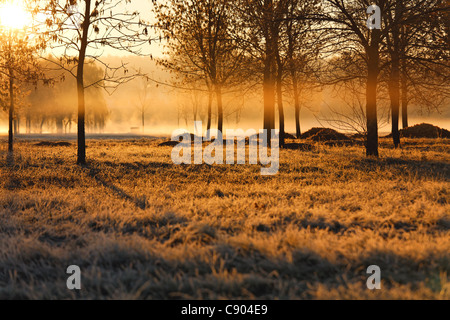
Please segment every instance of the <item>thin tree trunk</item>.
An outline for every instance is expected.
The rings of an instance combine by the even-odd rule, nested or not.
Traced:
[[[300,106],[296,101],[295,108],[295,112],[296,130],[296,135],[297,139],[301,139],[302,132],[301,131],[300,113]]]
[[[82,165],[86,165],[86,144],[85,140],[86,136],[85,119],[85,92],[84,83],[82,79],[77,79],[78,104],[78,155],[77,164]]]
[[[216,95],[218,110],[218,130],[223,133],[223,123],[224,121],[223,104],[222,89],[220,84],[216,84]]]
[[[377,103],[377,92],[379,69],[379,52],[380,30],[372,30],[371,43],[368,48],[368,71],[366,99],[367,134],[366,156],[379,156],[378,145],[378,126]]]
[[[392,124],[392,132],[394,147],[399,149],[400,143],[399,123],[400,105],[400,39],[400,31],[398,25],[393,27],[392,34],[392,46],[393,46],[391,54],[391,72],[389,84],[389,90],[391,106]],[[396,19],[399,19],[400,15],[401,15],[400,6],[396,6]]]
[[[10,98],[9,119],[9,129],[8,146],[8,150],[11,154],[12,153],[14,149],[13,145],[14,143],[14,130],[13,126],[14,114],[14,72],[12,68],[10,68],[9,71],[9,80]]]
[[[14,119],[14,135],[18,135],[19,133],[19,128],[20,124],[18,119],[16,116]]]
[[[408,128],[409,125],[408,120],[408,89],[406,71],[406,60],[405,62],[403,58],[402,65],[401,86],[401,98],[402,118],[402,125],[403,129]]]
[[[64,123],[64,119],[60,117],[56,117],[56,124],[57,130],[57,134],[63,134]]]
[[[29,114],[27,114],[26,117],[26,133],[29,134],[31,133],[31,119]]]
[[[394,69],[391,82],[390,80],[389,88],[391,104],[392,124],[392,132],[394,147],[397,148],[400,146],[399,120],[400,106],[400,92],[398,74]]]
[[[402,124],[403,130],[409,126],[408,119],[408,93],[407,70],[407,62],[408,64],[407,58],[408,26],[403,24],[400,28],[400,35],[401,39],[400,48],[400,68],[401,76],[400,74],[401,90],[401,98],[402,120]],[[402,11],[404,8],[404,1],[402,0],[399,2]]]
[[[86,0],[85,2],[86,6],[85,11],[85,20],[83,23],[83,32],[80,49],[78,62],[77,75],[77,82],[78,104],[78,155],[77,164],[82,165],[86,165],[86,145],[85,110],[85,98],[84,75],[84,65],[86,57],[86,53],[88,40],[88,36],[90,20],[91,6],[91,0]]]
[[[210,131],[212,124],[212,109],[213,97],[213,93],[211,89],[209,91],[208,101],[207,120],[207,138],[209,141],[210,137]]]
[[[280,125],[279,131],[280,129],[279,135],[280,145],[282,148],[285,144],[285,120],[282,90],[283,67],[279,57],[277,59],[278,68],[277,79],[277,101],[279,113],[279,127]]]
[[[46,117],[44,116],[41,121],[39,127],[39,133],[42,134],[43,132],[43,126],[46,120]]]
[[[265,54],[266,56],[264,64],[264,82],[263,86],[264,96],[264,128],[267,132],[268,147],[271,145],[271,138],[272,132],[275,128],[275,79],[274,72],[276,60],[276,51],[273,26],[274,9],[272,0],[266,0],[264,4],[265,8],[264,12],[265,34]]]
[[[296,128],[296,135],[297,139],[301,139],[301,132],[300,111],[300,100],[298,86],[298,81],[295,70],[291,67],[291,74],[293,87],[294,99],[295,114]]]
[[[267,130],[267,134],[270,136],[272,131],[275,127],[275,85],[273,80],[272,69],[270,65],[266,69],[264,84],[264,129]],[[269,63],[271,62],[266,62]]]

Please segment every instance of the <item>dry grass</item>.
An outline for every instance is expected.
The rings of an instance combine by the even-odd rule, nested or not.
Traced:
[[[446,140],[407,140],[402,150],[392,150],[390,140],[382,141],[381,160],[365,159],[363,147],[332,148],[318,145],[311,151],[282,150],[280,173],[273,177],[262,177],[258,166],[176,166],[171,164],[170,148],[156,147],[161,141],[140,140],[136,141],[89,141],[89,158],[94,159],[86,169],[73,164],[75,147],[37,145],[19,142],[15,159],[7,161],[4,140],[0,147],[0,299],[22,298],[29,299],[81,298],[96,299],[362,299],[450,299],[450,219],[449,214],[450,142]],[[82,292],[75,293],[66,289],[66,267],[75,264],[82,268]],[[366,288],[366,268],[374,263],[382,268],[382,290],[374,292]]]

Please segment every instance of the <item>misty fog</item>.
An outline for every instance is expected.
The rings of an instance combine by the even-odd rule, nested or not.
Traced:
[[[203,121],[206,127],[208,97],[206,92],[201,90],[189,90],[172,86],[171,75],[150,58],[138,57],[116,57],[110,56],[104,61],[112,66],[126,63],[129,71],[148,75],[148,78],[140,77],[122,85],[115,92],[108,92],[102,89],[90,88],[87,94],[87,133],[120,134],[138,134],[162,136],[168,136],[176,129],[194,130],[193,120]],[[60,79],[52,85],[27,85],[25,91],[28,96],[19,98],[19,133],[65,134],[76,133],[76,93],[75,80],[66,74],[64,80]],[[263,104],[260,86],[255,86],[250,90],[244,88],[225,94],[225,128],[257,129],[262,128]],[[302,103],[301,124],[303,132],[317,126],[333,126],[332,122],[326,121],[334,119],[330,109],[338,108],[344,111],[346,106],[339,91],[331,88],[326,88],[319,91],[311,91],[304,95]],[[443,108],[441,115],[437,111],[430,113],[422,111],[418,106],[411,106],[411,124],[428,122],[450,130],[450,108]],[[294,106],[288,91],[286,92],[286,132],[295,133]],[[389,133],[389,115],[387,107],[380,123],[380,132]],[[0,110],[0,134],[7,134],[7,113]],[[91,72],[87,71],[87,76],[101,79],[102,75],[100,67],[91,65]],[[33,125],[27,124],[26,115],[31,109],[41,118],[37,119],[32,118]],[[218,122],[213,104],[213,127]],[[142,110],[144,110],[145,117],[144,129],[142,125]]]

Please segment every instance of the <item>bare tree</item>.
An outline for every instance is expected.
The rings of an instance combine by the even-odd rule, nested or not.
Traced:
[[[285,72],[289,79],[290,83],[287,87],[291,87],[294,100],[296,131],[297,139],[301,136],[300,114],[301,106],[301,96],[312,83],[316,82],[315,75],[318,71],[319,64],[317,63],[320,44],[314,30],[315,25],[313,21],[304,18],[320,10],[321,6],[318,0],[311,1],[299,0],[287,0],[284,10],[281,15],[283,22],[280,27],[280,41],[278,46],[277,63],[278,67],[277,86],[278,105],[281,106],[279,115],[280,121],[280,141],[282,146],[284,143],[284,115],[281,98],[282,94],[282,84]]]
[[[145,133],[145,119],[148,112],[151,107],[150,96],[150,90],[151,86],[150,81],[146,78],[141,78],[138,85],[137,99],[138,99],[136,106],[136,108],[139,113],[141,120],[142,129],[142,133]]]
[[[247,61],[249,65],[255,65],[254,69],[260,74],[262,74],[262,78],[264,105],[264,114],[263,129],[267,130],[269,136],[275,128],[276,83],[277,79],[277,55],[280,25],[283,22],[280,15],[287,2],[283,0],[240,0],[235,2],[236,13],[238,12],[243,31],[238,35],[241,39],[240,43],[246,49]]]
[[[200,88],[209,92],[208,113],[208,130],[211,125],[213,93],[216,97],[218,112],[218,130],[222,133],[224,120],[223,87],[234,84],[234,78],[239,71],[242,54],[237,45],[236,41],[232,36],[235,32],[236,25],[233,15],[231,2],[224,0],[195,0],[183,1],[171,0],[166,3],[155,4],[154,11],[158,21],[158,26],[167,42],[166,47],[169,58],[160,60],[161,64],[170,70],[175,71],[181,79],[181,85],[185,86],[194,83],[205,82]]]
[[[103,48],[107,47],[136,54],[142,54],[143,46],[150,41],[150,26],[140,18],[139,12],[130,11],[130,1],[126,0],[96,1],[90,0],[47,0],[38,2],[39,6],[36,12],[43,12],[46,16],[51,15],[46,20],[42,35],[52,40],[49,47],[59,62],[58,67],[63,69],[70,73],[77,81],[78,112],[78,149],[77,164],[86,165],[86,133],[85,127],[86,113],[85,90],[94,86],[103,88],[112,92],[120,85],[135,78],[137,74],[130,74],[126,65],[112,66],[102,60]],[[104,69],[104,77],[100,80],[90,83],[85,83],[84,71],[85,63],[99,63]]]
[[[19,124],[17,118],[17,101],[21,94],[19,84],[26,81],[36,82],[41,76],[37,60],[37,55],[44,46],[43,42],[39,39],[30,39],[30,32],[32,29],[25,26],[18,28],[6,25],[0,28],[0,72],[4,78],[8,79],[8,88],[7,92],[3,92],[3,97],[8,99],[8,124],[9,128],[8,143],[8,150],[11,154],[14,149],[14,134],[18,132]],[[27,9],[23,6],[22,10]]]
[[[397,0],[391,0],[389,5],[383,13],[386,39],[384,45],[387,56],[384,65],[388,65],[387,79],[391,104],[392,126],[392,134],[395,148],[399,147],[400,143],[399,123],[400,107],[402,108],[403,127],[408,127],[408,104],[411,100],[408,96],[408,87],[414,90],[413,98],[423,106],[438,110],[448,96],[448,89],[449,65],[448,60],[450,51],[445,41],[445,31],[444,20],[449,8],[445,1],[437,0],[415,0],[411,1]]]
[[[340,68],[337,73],[338,77],[328,82],[348,81],[359,78],[364,77],[366,105],[365,110],[367,126],[367,135],[366,152],[367,156],[379,156],[378,145],[378,98],[377,93],[379,86],[379,79],[382,66],[382,55],[381,48],[390,26],[383,26],[383,29],[367,24],[368,13],[375,13],[379,10],[383,12],[388,9],[390,4],[389,0],[379,0],[376,7],[372,6],[371,1],[361,0],[356,1],[336,0],[323,0],[323,13],[314,14],[311,18],[322,23],[321,30],[326,47],[322,54],[329,55],[328,60],[332,62],[336,56],[347,61],[347,67],[355,72]]]
[[[367,120],[365,104],[365,94],[363,89],[364,87],[364,79],[360,78],[355,78],[355,79],[337,83],[332,87],[336,98],[342,103],[337,106],[327,103],[328,110],[325,110],[321,116],[316,119],[321,123],[325,122],[337,130],[346,132],[351,134],[356,132],[360,136],[367,138]],[[386,99],[380,99],[378,110],[379,115],[378,120],[378,127],[381,128],[387,125],[389,121],[388,117],[389,113],[389,109],[387,106]]]

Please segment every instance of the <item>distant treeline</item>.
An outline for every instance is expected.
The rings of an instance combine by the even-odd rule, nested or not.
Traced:
[[[76,129],[77,113],[76,88],[76,81],[73,77],[69,75],[68,71],[52,70],[52,62],[43,62],[42,70],[46,70],[44,74],[45,81],[41,81],[34,83],[24,83],[18,88],[20,93],[17,98],[17,108],[14,123],[14,129],[15,133],[41,133],[45,132],[61,134],[73,133]],[[103,89],[99,87],[93,86],[86,89],[86,128],[88,132],[97,133],[103,132],[109,113],[105,98]],[[99,66],[92,62],[85,64],[85,79],[91,83],[102,80],[104,72]]]

